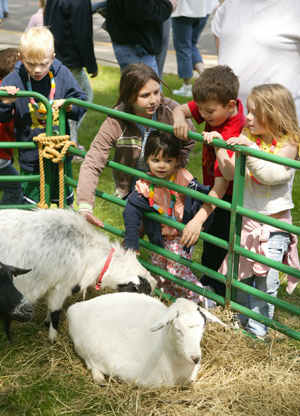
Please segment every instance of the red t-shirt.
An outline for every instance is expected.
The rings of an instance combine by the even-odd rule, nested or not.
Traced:
[[[4,123],[0,122],[0,141],[4,142],[15,141],[14,126],[14,122],[12,119],[11,121]],[[12,149],[0,149],[0,158],[3,159],[12,159]],[[1,79],[0,81],[0,86],[1,84]]]
[[[244,115],[242,102],[238,99],[237,101],[238,113],[234,116],[228,119],[221,125],[217,127],[211,127],[207,122],[206,124],[205,131],[218,131],[226,142],[231,137],[235,137],[239,136],[245,124],[246,120]],[[205,185],[213,186],[215,177],[221,177],[223,176],[219,168],[215,153],[213,146],[203,143],[202,154],[202,161],[203,181]],[[195,101],[190,101],[188,104],[190,110],[193,118],[200,124],[204,121],[199,112],[198,107]],[[232,195],[232,181],[230,183],[225,194]],[[234,152],[230,150],[226,150],[231,158]]]

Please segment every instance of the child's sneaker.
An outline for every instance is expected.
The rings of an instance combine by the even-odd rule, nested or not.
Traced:
[[[177,90],[174,90],[172,91],[174,95],[176,95],[184,97],[192,97],[192,84],[183,84],[181,88]]]

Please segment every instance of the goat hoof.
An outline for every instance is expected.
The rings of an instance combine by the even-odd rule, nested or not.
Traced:
[[[93,368],[92,370],[92,374],[94,382],[100,385],[100,386],[104,386],[108,383],[106,381],[103,373],[97,369]]]

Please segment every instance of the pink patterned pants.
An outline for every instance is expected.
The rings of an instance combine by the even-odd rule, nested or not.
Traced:
[[[153,264],[182,279],[192,283],[199,287],[203,287],[196,277],[188,267],[166,258],[153,252],[151,259]],[[154,275],[157,281],[158,288],[164,292],[176,297],[184,297],[198,303],[203,301],[203,297],[200,295],[190,290],[177,285],[171,281],[160,276]],[[192,254],[192,250],[188,253],[185,251],[180,243],[180,238],[177,237],[171,240],[164,239],[164,248],[187,259],[191,260]]]

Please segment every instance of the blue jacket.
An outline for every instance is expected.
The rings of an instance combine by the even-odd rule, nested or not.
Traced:
[[[139,250],[139,230],[143,220],[144,230],[149,239],[150,242],[159,246],[163,247],[163,240],[161,232],[161,224],[143,216],[144,213],[149,212],[157,212],[154,208],[150,207],[148,199],[146,198],[135,190],[129,194],[126,206],[123,212],[123,214],[125,225],[125,239],[124,244],[127,249]],[[203,202],[186,195],[185,194],[184,205],[184,211],[182,223],[187,224],[195,215],[203,204]],[[207,194],[209,193],[210,187],[199,183],[196,178],[193,178],[191,182],[189,183],[188,188]]]
[[[45,127],[43,127],[35,120],[31,105],[28,97],[20,98],[19,98],[12,104],[4,104],[0,102],[0,122],[6,122],[14,119],[16,136],[16,141],[25,142],[31,142],[33,137],[45,131]],[[87,96],[81,89],[70,71],[59,60],[55,59],[50,69],[53,73],[56,85],[56,87],[54,99],[58,99],[75,98],[83,100],[87,100]],[[1,86],[15,86],[21,90],[27,90],[26,83],[28,76],[25,68],[21,61],[16,63],[14,70],[3,79]],[[38,164],[38,153],[37,149],[19,149],[19,162],[21,167],[25,170],[31,172],[37,172],[39,167]],[[50,92],[50,82],[48,74],[40,81],[35,81],[31,79],[32,86],[32,90],[48,97]],[[68,117],[76,121],[80,120],[86,110],[82,107],[72,105],[72,111],[67,113]],[[68,132],[68,122],[66,127]],[[58,122],[53,123],[58,125]]]

